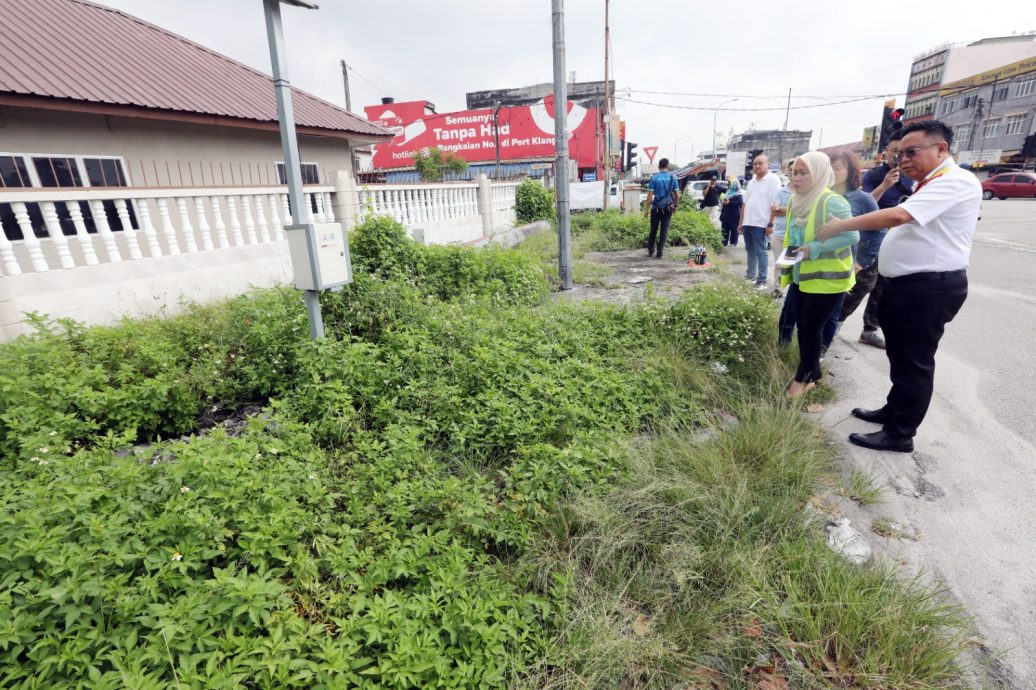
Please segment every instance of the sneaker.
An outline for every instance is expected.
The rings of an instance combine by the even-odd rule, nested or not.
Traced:
[[[747,282],[753,284],[757,283],[757,279],[753,276],[754,277],[749,277],[747,276],[743,279]]]
[[[754,285],[754,289],[761,291],[768,291],[770,290],[769,286],[765,283],[758,283]]]
[[[886,349],[885,340],[882,335],[875,331],[863,331],[859,339],[859,342],[881,349]]]

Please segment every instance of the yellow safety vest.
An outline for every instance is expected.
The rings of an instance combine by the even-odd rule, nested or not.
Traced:
[[[835,294],[849,291],[855,283],[855,275],[851,247],[845,247],[840,250],[821,252],[818,256],[799,262],[799,290],[806,293]],[[814,241],[818,209],[822,210],[822,225],[828,221],[827,202],[837,194],[828,189],[814,204],[809,214],[804,235],[804,244]],[[794,267],[781,267],[781,286],[787,286],[792,282]],[[791,235],[789,227],[786,231],[785,246],[789,244]]]

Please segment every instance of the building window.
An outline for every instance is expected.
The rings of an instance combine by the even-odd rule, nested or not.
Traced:
[[[75,188],[83,186],[82,180],[76,160],[71,157],[37,157],[33,156],[32,162],[41,187],[50,188]]]
[[[0,154],[0,175],[4,187],[45,188],[124,187],[129,186],[122,158],[24,154]],[[63,235],[72,236],[77,233],[68,208],[70,203],[78,203],[87,233],[96,233],[96,226],[90,204],[84,201],[76,202],[53,202]],[[0,204],[0,221],[3,225],[5,236],[12,241],[25,239],[10,204]],[[34,235],[39,238],[48,238],[49,234],[39,203],[27,202],[25,206]],[[122,231],[124,228],[113,200],[104,200],[102,204],[111,231]],[[136,227],[137,221],[133,201],[128,199],[127,208],[132,226]]]
[[[314,163],[300,163],[303,184],[316,185],[320,183],[319,167]],[[287,180],[285,172],[285,167],[283,162],[277,162],[277,176],[280,184],[287,184]]]
[[[956,142],[958,150],[966,149],[969,144],[971,133],[971,123],[956,126],[953,128],[954,140]]]
[[[1025,122],[1027,118],[1027,114],[1017,114],[1017,115],[1008,116],[1006,124],[1005,135],[1013,135],[1022,133]]]
[[[1009,85],[1007,84],[1003,84],[995,87],[992,99],[994,101],[1002,101],[1007,99],[1008,95]]]
[[[963,96],[962,108],[966,109],[973,108],[977,103],[978,95],[977,90],[973,90],[962,95]]]
[[[27,168],[23,158],[19,156],[4,156],[0,158],[0,182],[4,188],[18,188],[31,187],[32,185]]]
[[[1028,78],[1017,83],[1015,90],[1015,98],[1032,95],[1036,90],[1036,78]]]
[[[988,139],[998,137],[1001,121],[999,118],[994,120],[987,120],[984,125],[983,130],[983,138]]]
[[[128,186],[122,161],[114,158],[83,158],[83,164],[91,187],[123,187]]]

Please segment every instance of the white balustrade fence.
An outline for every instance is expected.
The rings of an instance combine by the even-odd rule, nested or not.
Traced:
[[[0,274],[8,276],[166,256],[186,255],[248,245],[273,243],[283,240],[283,226],[290,222],[289,200],[284,187],[250,187],[244,188],[122,189],[0,189]],[[479,182],[411,185],[367,185],[358,189],[314,185],[305,189],[307,218],[319,222],[336,220],[335,206],[358,223],[374,215],[388,215],[413,230],[420,228],[422,241],[434,243],[477,241],[513,224],[517,182],[491,183],[484,179]]]
[[[0,215],[0,265],[5,275],[13,276],[29,272],[41,272],[156,257],[198,253],[231,247],[282,241],[284,225],[290,223],[289,199],[283,188],[255,187],[210,189],[120,189],[0,190],[0,204],[7,204],[11,212]],[[317,222],[335,221],[331,197],[334,187],[313,186],[305,188],[307,218]]]
[[[469,218],[477,218],[479,214],[477,194],[478,184],[405,185],[367,185],[357,191],[357,202],[358,220],[362,221],[373,215],[388,215],[408,227],[414,227]]]

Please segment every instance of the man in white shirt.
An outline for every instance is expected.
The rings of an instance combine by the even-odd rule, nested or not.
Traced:
[[[952,320],[967,298],[967,267],[981,204],[981,185],[973,174],[957,166],[947,152],[952,142],[952,131],[940,121],[929,120],[904,127],[899,166],[904,175],[918,182],[913,194],[898,206],[827,224],[816,233],[819,241],[848,230],[871,230],[890,227],[879,252],[879,272],[887,281],[879,308],[879,321],[884,332],[892,385],[885,406],[874,411],[855,407],[851,413],[858,418],[883,425],[881,432],[849,434],[852,443],[877,450],[913,451],[913,438],[927,411],[933,391],[935,354],[946,324]]]
[[[752,167],[754,177],[748,181],[744,194],[745,202],[742,206],[738,231],[743,235],[747,254],[746,280],[755,284],[756,289],[767,290],[767,276],[768,262],[767,237],[772,234],[771,207],[781,187],[781,182],[777,176],[769,171],[769,163],[767,155],[759,155],[753,160]]]

